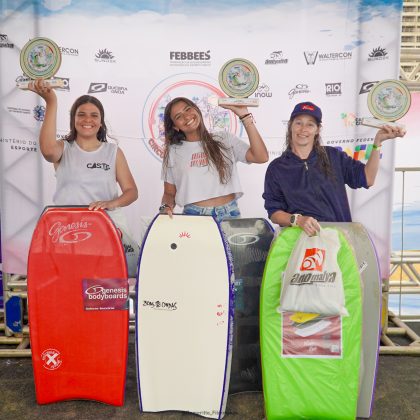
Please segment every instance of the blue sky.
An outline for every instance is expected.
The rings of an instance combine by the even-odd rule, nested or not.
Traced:
[[[416,202],[405,206],[404,213],[404,241],[403,250],[420,250],[420,202]],[[401,231],[402,227],[401,222],[401,208],[394,206],[392,217],[392,250],[401,250],[402,246]]]
[[[37,0],[22,2],[18,2],[11,0],[1,1],[0,15],[6,18],[12,11],[17,9],[24,12],[42,16],[48,16],[55,13],[75,13],[82,12],[91,14],[102,15],[110,14],[123,15],[144,11],[150,11],[162,14],[177,13],[193,14],[204,9],[221,10],[242,8],[248,10],[279,6],[294,6],[297,12],[304,7],[310,8],[318,4],[350,4],[355,10],[359,2],[359,13],[363,16],[364,20],[368,19],[373,10],[376,14],[380,13],[379,6],[401,9],[403,0],[282,0],[164,0],[79,0]]]

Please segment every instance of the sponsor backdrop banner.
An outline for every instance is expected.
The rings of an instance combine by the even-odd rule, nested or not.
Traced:
[[[322,138],[325,144],[341,148],[364,163],[370,154],[375,129],[360,125],[361,118],[370,116],[367,106],[367,94],[375,81],[398,77],[400,26],[402,1],[384,0],[248,1],[204,1],[182,0],[174,2],[125,1],[119,0],[91,2],[61,1],[8,2],[1,9],[0,67],[1,111],[0,151],[3,271],[26,274],[26,259],[31,235],[43,207],[51,203],[55,184],[53,166],[43,160],[39,150],[38,135],[45,110],[43,101],[33,93],[16,89],[15,84],[22,74],[19,63],[19,52],[28,40],[37,36],[49,37],[58,44],[62,53],[62,64],[57,76],[65,81],[64,87],[57,90],[59,105],[57,129],[60,137],[68,132],[70,106],[78,96],[88,93],[97,97],[104,103],[107,125],[126,155],[140,192],[139,200],[124,210],[135,238],[140,241],[147,221],[155,214],[160,203],[163,187],[160,175],[163,146],[163,110],[168,101],[177,96],[187,96],[199,104],[209,130],[228,130],[242,137],[245,130],[231,112],[210,105],[209,97],[222,94],[218,81],[219,68],[231,58],[247,58],[258,68],[260,79],[259,87],[252,96],[260,98],[260,107],[252,109],[257,124],[270,152],[270,159],[276,158],[283,150],[287,120],[295,104],[308,99],[317,103],[324,113]],[[349,192],[354,220],[362,223],[368,228],[377,247],[384,276],[388,274],[394,156],[394,145],[390,140],[382,149],[381,169],[376,185],[368,191]],[[240,165],[239,169],[245,196],[239,201],[243,217],[266,217],[261,196],[266,165]]]

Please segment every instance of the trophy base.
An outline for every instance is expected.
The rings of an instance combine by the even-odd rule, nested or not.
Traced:
[[[228,97],[226,98],[218,98],[218,105],[230,105],[241,106],[254,107],[258,107],[259,105],[259,99],[257,98],[236,98]]]
[[[45,81],[44,79],[44,83],[47,87],[54,88],[60,88],[64,87],[64,80],[60,79],[46,79]],[[26,90],[29,88],[29,83],[34,82],[34,80],[28,80],[24,81],[21,81],[16,83],[16,85],[19,89]]]
[[[363,118],[361,123],[362,125],[380,129],[384,126],[387,125],[392,127],[396,127],[405,128],[404,124],[399,124],[394,122],[381,120],[374,118]]]

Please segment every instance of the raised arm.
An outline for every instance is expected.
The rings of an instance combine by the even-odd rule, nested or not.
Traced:
[[[248,162],[253,163],[264,163],[268,161],[269,157],[267,149],[263,140],[256,127],[254,119],[251,113],[249,112],[247,107],[245,106],[223,105],[222,107],[230,110],[236,114],[242,122],[245,128],[250,143],[250,147],[246,154],[246,158]]]
[[[402,137],[406,134],[406,130],[404,128],[394,126],[386,125],[378,131],[375,136],[373,149],[368,160],[366,164],[365,169],[366,180],[369,187],[373,185],[379,168],[380,158],[380,149],[383,141],[385,141],[389,139],[393,139],[397,137]]]
[[[57,97],[53,89],[45,85],[43,79],[37,79],[37,80],[29,84],[29,89],[36,93],[44,99],[46,103],[46,110],[44,120],[41,127],[39,138],[39,142],[41,153],[48,162],[56,163],[60,161],[63,151],[64,145],[62,141],[57,141],[56,118],[57,120]]]
[[[138,192],[136,184],[132,175],[125,157],[121,149],[118,147],[116,159],[116,180],[119,185],[122,192],[116,199],[108,201],[100,201],[94,202],[89,205],[89,209],[93,210],[102,209],[106,209],[111,210],[120,207],[127,206],[138,199]]]

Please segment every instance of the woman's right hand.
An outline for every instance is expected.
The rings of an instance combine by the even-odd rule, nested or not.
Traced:
[[[40,78],[37,79],[29,83],[28,89],[38,94],[39,95],[47,102],[52,99],[55,99],[56,97],[54,90],[45,83],[44,79]]]
[[[168,205],[167,205],[163,208],[162,208],[163,206],[162,205],[159,209],[159,213],[162,214],[167,214],[171,219],[173,216],[173,208]]]

